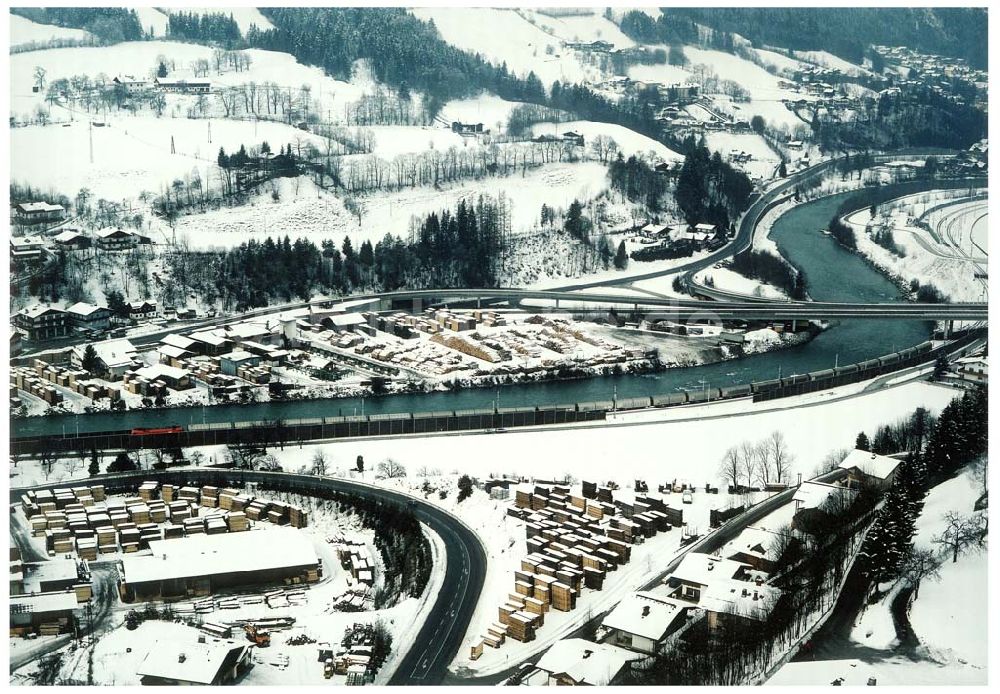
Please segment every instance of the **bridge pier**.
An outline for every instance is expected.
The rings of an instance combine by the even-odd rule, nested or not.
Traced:
[[[797,319],[792,318],[792,331],[793,333],[797,332]]]
[[[946,321],[945,326],[945,330],[944,339],[950,339],[951,336],[954,329],[954,320],[951,319]]]

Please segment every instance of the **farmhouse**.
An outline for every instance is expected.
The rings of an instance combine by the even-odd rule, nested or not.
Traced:
[[[546,684],[550,686],[607,686],[616,683],[627,668],[628,663],[640,657],[635,653],[612,645],[595,643],[577,638],[571,638],[558,641],[548,650],[535,667],[545,678],[544,682],[539,678],[532,677],[530,684]]]
[[[183,538],[149,542],[149,555],[125,557],[122,561],[120,592],[124,601],[147,601],[176,596],[207,595],[220,588],[283,582],[287,578],[302,581],[317,580],[321,567],[314,548],[307,536],[290,527],[276,527],[263,530],[213,535],[195,535]]]
[[[191,685],[214,686],[232,684],[252,666],[250,644],[192,634],[189,643],[172,639],[159,639],[152,644],[140,663],[137,672],[143,685]]]
[[[686,615],[692,606],[678,600],[648,592],[631,593],[617,605],[604,619],[601,625],[610,632],[609,643],[646,654],[654,654],[662,651],[671,635],[686,623]]]
[[[173,93],[196,94],[205,94],[211,92],[211,82],[207,80],[196,80],[157,78],[154,81],[155,86],[162,91]]]
[[[65,209],[61,205],[44,202],[29,202],[15,205],[15,221],[20,224],[29,225],[54,222],[62,220],[65,214]]]
[[[129,249],[135,247],[138,241],[136,235],[122,229],[115,229],[108,228],[96,231],[96,243],[99,249],[110,251],[117,251]]]
[[[857,488],[865,484],[874,486],[878,489],[886,489],[893,483],[900,461],[894,458],[880,455],[866,451],[855,449],[839,464],[840,468],[848,471],[847,484],[848,488]]]
[[[137,78],[131,75],[118,75],[112,80],[115,85],[122,87],[127,94],[131,94],[145,90],[150,86],[150,82],[145,79]]]
[[[470,134],[480,134],[488,131],[484,131],[483,123],[462,123],[457,121],[451,122],[451,130],[455,133],[463,135]]]
[[[157,301],[142,301],[140,302],[129,302],[127,305],[128,313],[128,317],[133,320],[145,320],[154,318],[158,315]]]
[[[37,305],[24,309],[15,314],[15,326],[29,341],[35,341],[63,337],[69,334],[70,327],[68,315],[65,311],[44,305]]]

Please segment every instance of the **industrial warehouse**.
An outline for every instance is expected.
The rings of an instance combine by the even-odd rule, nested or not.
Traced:
[[[294,528],[272,527],[249,532],[191,536],[181,541],[167,540],[150,542],[148,555],[127,556],[123,559],[120,590],[123,601],[150,601],[164,598],[208,595],[221,588],[272,583],[313,583],[319,580],[321,573],[320,562],[310,540]]]

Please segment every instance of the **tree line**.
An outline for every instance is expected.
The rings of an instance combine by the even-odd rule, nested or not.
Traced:
[[[106,44],[141,40],[150,36],[144,30],[135,10],[111,7],[11,7],[10,12],[21,16],[38,23],[51,24],[62,27],[81,29],[90,33]]]
[[[790,263],[780,256],[766,250],[758,250],[748,247],[734,256],[732,262],[732,269],[745,277],[756,279],[780,288],[794,300],[803,300],[807,298],[806,283],[805,276],[803,272],[792,267]]]
[[[226,14],[222,12],[213,12],[201,13],[180,11],[169,13],[168,17],[167,36],[172,39],[187,40],[228,45],[235,45],[242,37],[239,27],[232,14]]]

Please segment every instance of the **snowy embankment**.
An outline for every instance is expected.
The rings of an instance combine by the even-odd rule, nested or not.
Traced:
[[[880,684],[985,684],[988,664],[987,638],[988,624],[984,602],[988,593],[987,573],[988,555],[984,552],[963,554],[954,564],[949,557],[944,557],[938,580],[927,578],[921,582],[918,599],[912,601],[909,614],[910,624],[919,643],[914,658],[892,652],[898,643],[889,605],[906,583],[901,579],[875,604],[867,606],[855,622],[850,639],[869,648],[885,652],[884,657],[869,663],[842,661],[789,664],[770,684],[822,684],[839,676],[849,677],[850,673],[865,672],[865,677],[875,677]],[[926,496],[913,541],[916,548],[938,550],[933,540],[944,531],[944,517],[948,512],[969,515],[982,492],[971,468],[966,468],[960,475],[933,488]]]
[[[89,32],[79,29],[61,27],[53,25],[37,23],[19,15],[9,14],[10,26],[10,46],[15,47],[27,44],[43,44],[55,40],[84,40],[92,37]]]
[[[787,294],[779,288],[761,281],[746,277],[726,267],[705,269],[694,277],[697,281],[703,284],[710,281],[712,287],[721,291],[732,292],[749,296],[787,300]]]
[[[942,191],[939,196],[934,193],[909,196],[880,206],[876,217],[872,218],[869,209],[860,210],[842,218],[854,230],[858,252],[884,273],[906,285],[914,280],[937,287],[952,301],[975,301],[983,299],[985,282],[974,277],[976,269],[969,257],[968,238],[977,220],[986,214],[987,201],[982,200],[946,207],[929,214],[926,219],[931,231],[915,224],[916,219],[927,209],[951,197],[950,191]],[[875,242],[869,230],[891,229],[892,239],[903,255],[899,255]],[[986,260],[977,249],[971,256],[985,267]]]

